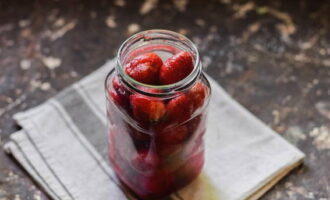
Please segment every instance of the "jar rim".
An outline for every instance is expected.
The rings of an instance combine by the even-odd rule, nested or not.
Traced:
[[[171,94],[171,90],[174,93],[178,91],[182,90],[190,86],[197,78],[201,72],[202,67],[201,66],[200,58],[198,50],[195,44],[185,36],[181,34],[172,31],[160,29],[151,29],[153,30],[148,30],[137,33],[126,39],[120,47],[117,54],[117,61],[115,69],[123,79],[124,82],[129,85],[131,89],[137,90],[142,93],[153,94],[139,89],[141,87],[153,89],[157,89],[161,91],[160,93],[157,93],[157,96],[161,95],[164,90],[168,91],[162,95],[167,95]],[[123,66],[122,59],[121,59],[126,49],[129,48],[130,44],[136,42],[140,41],[142,39],[150,39],[150,34],[158,34],[164,37],[172,37],[177,38],[179,42],[188,46],[194,54],[194,67],[192,72],[188,76],[181,80],[177,82],[172,84],[162,85],[152,85],[139,82],[134,79],[127,74],[126,73]]]

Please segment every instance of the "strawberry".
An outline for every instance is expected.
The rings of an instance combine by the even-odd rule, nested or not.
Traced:
[[[199,81],[190,89],[189,94],[191,98],[193,101],[194,106],[194,110],[195,110],[202,106],[204,103],[205,98],[207,94],[207,88],[203,82]]]
[[[112,85],[115,90],[123,89],[124,87],[121,82],[121,81],[118,76],[114,76],[112,80]]]
[[[139,94],[134,94],[130,96],[130,101],[133,112],[135,119],[143,123],[157,122],[158,121],[164,116],[165,112],[165,105],[160,99],[154,98]]]
[[[185,94],[181,94],[180,96],[174,98],[169,101],[166,108],[167,112],[167,119],[169,122],[176,123],[180,123],[185,121],[189,119],[192,113],[193,109],[193,103],[189,98],[189,96]]]
[[[186,140],[188,137],[189,136],[188,129],[186,126],[182,125],[180,126],[168,129],[166,129],[162,131],[157,134],[157,138],[159,142],[167,144],[179,144]]]
[[[158,82],[158,78],[159,70],[163,63],[161,59],[157,54],[153,53],[146,53],[148,54],[141,55],[135,58],[125,65],[125,72],[131,77],[137,81],[147,84],[157,84]]]
[[[109,91],[110,95],[116,104],[126,109],[127,111],[129,108],[129,99],[130,93],[128,89],[127,90],[125,86],[123,86],[118,77],[119,76],[115,76],[112,81],[112,83],[113,89]]]
[[[164,84],[172,84],[177,82],[183,79],[189,75],[193,70],[194,66],[192,58],[190,53],[185,51],[183,51],[169,58],[164,63],[161,67],[160,69],[160,73],[159,78],[161,83]]]
[[[183,147],[182,143],[188,139],[189,135],[189,134],[188,130],[186,126],[182,125],[177,127],[165,129],[159,128],[159,131],[157,131],[156,138],[156,149],[158,154],[162,157],[167,157],[182,150]]]
[[[110,93],[110,95],[114,101],[117,105],[123,106],[125,105],[125,101],[124,100],[115,90],[111,90]]]

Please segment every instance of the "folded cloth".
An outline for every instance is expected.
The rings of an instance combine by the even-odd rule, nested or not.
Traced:
[[[12,154],[51,197],[56,200],[117,200],[134,199],[125,193],[107,162],[106,121],[104,82],[106,75],[114,65],[114,61],[109,61],[99,69],[66,89],[44,103],[27,111],[15,114],[14,118],[23,129],[11,135],[10,140],[5,146],[6,151]],[[213,93],[210,104],[207,131],[205,136],[206,162],[202,174],[188,186],[164,199],[181,200],[221,200],[257,199],[292,169],[302,162],[304,154],[287,142],[231,98],[216,82],[209,77]]]

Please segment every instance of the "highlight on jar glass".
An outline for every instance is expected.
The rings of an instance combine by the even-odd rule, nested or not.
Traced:
[[[145,199],[156,199],[167,195],[185,186],[195,179],[201,172],[204,162],[204,149],[203,138],[206,128],[206,115],[211,92],[209,83],[203,73],[198,51],[193,43],[184,36],[174,32],[163,30],[150,30],[135,34],[123,43],[118,52],[116,67],[108,75],[105,82],[107,101],[108,129],[108,155],[111,166],[123,186],[138,197]]]

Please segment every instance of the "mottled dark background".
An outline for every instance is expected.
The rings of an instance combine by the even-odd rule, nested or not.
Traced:
[[[261,0],[241,1],[227,0],[199,1],[187,0],[159,1],[155,0],[139,1],[118,0],[114,1],[100,0],[33,1],[12,0],[0,2],[0,200],[33,200],[48,199],[22,168],[11,158],[4,154],[1,146],[8,138],[9,134],[17,129],[11,115],[17,112],[37,105],[72,83],[91,72],[115,55],[118,48],[124,39],[135,32],[146,29],[161,28],[176,31],[186,35],[198,45],[206,71],[243,105],[280,134],[307,154],[305,165],[296,170],[283,180],[262,198],[266,200],[307,199],[330,200],[330,39],[330,2],[315,0],[275,0],[269,1]]]

